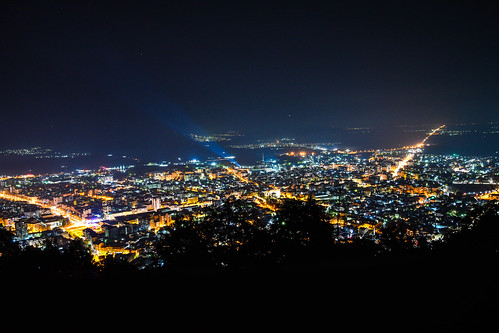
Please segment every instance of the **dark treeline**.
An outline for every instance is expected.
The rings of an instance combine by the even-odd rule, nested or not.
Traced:
[[[387,223],[377,236],[349,239],[341,238],[322,206],[312,200],[304,201],[287,200],[282,203],[271,220],[261,215],[258,208],[244,201],[232,200],[220,207],[207,209],[204,216],[178,215],[173,224],[160,231],[150,258],[151,265],[140,271],[133,262],[108,257],[96,265],[86,245],[77,239],[62,249],[48,239],[42,248],[20,247],[9,232],[0,229],[0,279],[4,292],[12,291],[22,303],[21,307],[34,299],[52,302],[61,311],[61,299],[55,295],[77,296],[74,300],[84,299],[99,304],[110,304],[121,319],[125,309],[143,304],[155,308],[171,322],[176,320],[183,328],[204,329],[211,324],[218,329],[229,319],[237,318],[247,329],[250,324],[255,328],[284,327],[310,329],[314,324],[357,329],[380,327],[392,327],[406,331],[435,330],[447,331],[462,330],[466,326],[476,329],[490,323],[493,318],[486,315],[488,310],[499,307],[499,228],[498,203],[477,206],[464,222],[461,230],[447,236],[441,241],[429,243],[412,231],[415,226],[402,223]],[[286,316],[270,315],[283,310]],[[308,320],[311,314],[323,320]],[[196,319],[184,320],[194,314]]]
[[[92,257],[86,245],[80,240],[73,240],[69,244],[62,252],[50,239],[46,239],[43,248],[28,246],[21,248],[18,243],[13,241],[13,235],[4,229],[0,229],[0,270],[1,274],[0,279],[4,280],[27,279],[36,279],[87,278],[95,277],[99,271],[92,261]]]
[[[372,241],[359,239],[351,243],[341,242],[336,239],[336,227],[330,223],[324,208],[313,201],[286,200],[279,207],[271,222],[263,221],[256,208],[251,204],[243,201],[236,200],[228,202],[220,208],[209,209],[204,217],[194,221],[182,216],[178,217],[175,223],[160,232],[160,238],[155,247],[160,265],[173,271],[189,270],[222,271],[231,271],[269,269],[289,269],[301,267],[325,267],[336,260],[345,260],[349,257],[362,256],[374,256],[381,248]]]
[[[463,223],[461,230],[447,236],[442,240],[429,243],[423,235],[412,232],[418,227],[402,222],[388,222],[375,237],[370,236],[361,238],[346,239],[339,237],[337,226],[329,223],[329,219],[324,208],[315,201],[286,200],[280,205],[271,223],[263,221],[256,208],[251,204],[237,200],[226,203],[223,207],[208,210],[205,217],[193,221],[186,217],[179,216],[175,223],[161,231],[156,247],[157,259],[160,266],[167,270],[178,272],[183,271],[226,271],[283,270],[327,270],[335,265],[382,264],[399,263],[405,260],[424,260],[438,265],[440,260],[447,263],[467,261],[495,266],[499,257],[499,226],[498,205],[493,203],[477,207]]]
[[[150,258],[149,268],[139,271],[133,263],[109,257],[98,265],[92,262],[92,256],[82,241],[74,240],[61,251],[48,239],[43,249],[30,247],[21,248],[13,239],[13,234],[0,229],[0,266],[4,277],[87,278],[115,277],[121,275],[157,274],[163,275],[188,274],[214,274],[232,272],[324,271],[336,270],[338,266],[347,267],[362,265],[387,265],[392,268],[407,262],[425,262],[425,265],[478,264],[495,269],[499,261],[499,227],[498,204],[490,203],[476,208],[464,223],[461,230],[447,236],[441,241],[428,243],[424,237],[411,232],[414,226],[399,222],[387,223],[376,236],[348,239],[339,237],[337,226],[329,223],[329,218],[323,206],[311,199],[307,201],[285,200],[279,205],[276,214],[270,221],[262,216],[253,204],[238,200],[231,200],[220,207],[206,209],[204,216],[194,218],[189,215],[178,215],[172,225],[160,230]]]

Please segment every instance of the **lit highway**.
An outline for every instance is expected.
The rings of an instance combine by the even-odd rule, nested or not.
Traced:
[[[407,156],[402,160],[398,163],[397,167],[394,169],[393,173],[393,177],[394,177],[398,176],[399,172],[412,160],[415,155],[413,152],[409,152]],[[445,127],[445,125],[442,125],[437,128],[433,130],[419,143],[413,146],[407,147],[407,149],[420,149],[424,148],[426,141],[433,135],[437,133],[437,132]]]

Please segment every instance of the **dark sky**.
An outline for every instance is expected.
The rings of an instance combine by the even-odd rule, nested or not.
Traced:
[[[0,39],[2,43],[0,69],[1,147],[9,148],[49,144],[67,149],[141,151],[174,150],[186,140],[181,137],[191,132],[219,132],[230,129],[261,137],[323,131],[334,126],[379,126],[468,121],[499,121],[499,13],[491,2],[426,1],[317,1],[291,2],[256,1],[204,1],[198,2],[138,1],[134,4],[99,1],[39,1],[33,2],[7,1],[0,8]]]

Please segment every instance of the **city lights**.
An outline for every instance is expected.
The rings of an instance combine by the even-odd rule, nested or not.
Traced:
[[[108,255],[128,256],[139,261],[150,254],[148,247],[131,247],[139,238],[151,243],[178,215],[194,220],[206,216],[206,209],[220,207],[235,199],[254,206],[262,217],[272,220],[282,202],[289,199],[304,201],[313,198],[328,211],[330,223],[338,228],[337,240],[350,240],[356,237],[376,239],[387,222],[417,220],[422,229],[411,231],[430,242],[441,238],[443,233],[459,228],[457,211],[465,216],[476,201],[498,200],[497,186],[498,158],[467,158],[456,155],[433,156],[423,153],[429,139],[443,129],[443,125],[433,129],[419,144],[398,148],[363,150],[315,149],[283,152],[279,159],[243,167],[233,163],[235,156],[226,156],[216,161],[202,161],[198,159],[173,163],[148,163],[144,165],[151,170],[132,177],[125,176],[126,170],[134,170],[133,166],[110,167],[55,174],[7,176],[0,178],[0,207],[20,211],[13,219],[4,214],[0,221],[3,227],[15,233],[17,241],[37,245],[40,238],[56,235],[73,239],[83,239],[98,262]],[[452,214],[444,215],[438,212],[448,206],[453,207]],[[464,186],[468,186],[464,197],[454,197]],[[26,217],[22,211],[34,211],[32,216]]]

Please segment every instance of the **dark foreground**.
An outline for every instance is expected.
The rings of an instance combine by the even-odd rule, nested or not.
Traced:
[[[475,258],[454,259],[445,261],[440,258],[392,258],[365,262],[345,263],[323,267],[317,264],[290,267],[273,270],[241,272],[202,272],[188,271],[173,273],[161,271],[135,272],[131,274],[111,274],[89,279],[33,280],[23,279],[2,282],[4,298],[16,309],[35,307],[34,315],[40,315],[41,311],[56,310],[58,317],[73,318],[79,322],[92,319],[106,318],[100,325],[126,330],[131,325],[168,328],[184,331],[281,331],[285,330],[302,331],[384,330],[395,331],[460,331],[464,329],[481,330],[496,321],[494,313],[499,307],[498,268]]]
[[[496,325],[496,313],[499,308],[499,219],[497,205],[493,205],[477,219],[469,227],[449,236],[445,241],[426,248],[412,248],[412,241],[402,241],[385,230],[380,244],[357,242],[324,248],[317,243],[298,246],[294,239],[273,238],[288,245],[275,248],[270,261],[256,261],[225,252],[213,258],[219,260],[238,259],[233,268],[198,265],[201,255],[190,257],[186,254],[206,252],[183,252],[177,257],[178,249],[199,249],[196,237],[188,243],[170,238],[168,242],[158,244],[158,261],[181,257],[184,261],[171,261],[170,265],[140,270],[130,264],[112,260],[99,267],[93,264],[85,247],[77,242],[73,243],[61,254],[49,241],[44,250],[29,248],[21,251],[12,241],[8,233],[1,233],[0,281],[5,318],[27,314],[31,320],[22,321],[22,326],[59,325],[60,319],[71,319],[72,326],[86,330],[94,327],[111,328],[114,332],[138,326],[144,332],[148,327],[165,330],[198,331],[348,331],[386,330],[393,331],[481,331]],[[254,247],[248,254],[257,253],[261,247]],[[320,238],[308,237],[320,243]]]

